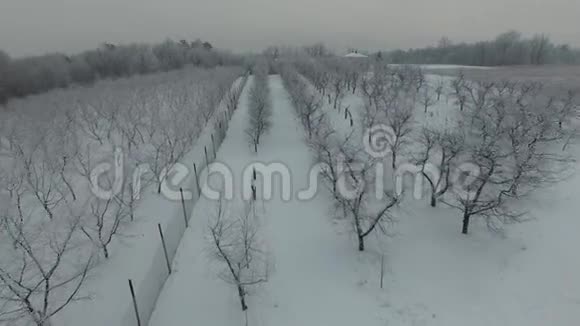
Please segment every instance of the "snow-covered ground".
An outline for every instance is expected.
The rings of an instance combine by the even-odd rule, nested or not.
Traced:
[[[456,326],[501,325],[531,326],[550,325],[574,326],[580,324],[580,260],[576,251],[580,240],[580,201],[576,200],[575,190],[580,186],[580,175],[574,173],[564,182],[535,195],[522,203],[533,220],[507,227],[502,234],[490,233],[484,225],[475,221],[470,235],[461,235],[459,213],[445,207],[429,208],[427,200],[406,199],[394,213],[396,219],[391,238],[376,234],[367,253],[358,253],[348,229],[348,222],[333,218],[332,201],[326,190],[320,190],[314,199],[307,201],[283,201],[277,191],[272,200],[259,205],[261,229],[274,265],[267,282],[254,289],[249,298],[248,324],[269,326],[298,325],[428,325]],[[215,264],[208,254],[207,227],[216,205],[212,200],[201,199],[193,210],[190,227],[186,232],[176,254],[174,269],[159,298],[150,325],[240,325],[245,323],[234,288],[218,278]],[[228,134],[218,154],[218,161],[230,166],[238,183],[244,167],[253,161],[286,163],[291,172],[294,193],[305,187],[313,156],[304,143],[304,133],[295,116],[279,76],[270,76],[270,83],[273,106],[272,128],[255,155],[244,139],[248,112],[248,86],[243,93],[239,109],[233,116]],[[451,104],[444,95],[425,117],[422,108],[417,108],[418,123],[445,123],[450,117]],[[386,273],[384,290],[379,288],[379,256],[385,256]],[[332,119],[336,128],[351,128],[337,111]],[[343,103],[351,106],[361,100],[350,94]]]
[[[580,185],[580,177],[574,169],[567,180],[535,194],[521,203],[530,220],[524,223],[507,226],[502,234],[490,233],[483,221],[478,221],[469,236],[460,235],[460,217],[457,212],[446,207],[429,208],[427,195],[422,201],[407,197],[395,213],[396,221],[393,231],[394,235],[385,245],[379,246],[384,250],[389,272],[381,306],[388,311],[388,325],[538,325],[580,325],[580,262],[577,251],[580,233],[579,203],[575,198],[575,191]],[[438,103],[430,107],[426,115],[421,107],[416,108],[416,127],[423,125],[448,128],[453,127],[456,108],[447,88]],[[432,85],[441,79],[448,85],[450,78],[428,75],[427,80]],[[580,149],[572,150],[574,158],[580,158]],[[357,101],[350,96],[344,102],[351,103]]]
[[[139,217],[125,230],[119,240],[114,241],[111,246],[111,256],[101,264],[85,286],[85,292],[89,293],[90,299],[76,302],[65,309],[62,314],[53,317],[55,324],[66,325],[78,325],[81,320],[83,325],[136,325],[136,320],[127,280],[132,279],[135,289],[141,321],[146,322],[155,306],[157,298],[168,276],[168,272],[158,229],[159,223],[164,233],[169,259],[173,258],[185,230],[185,224],[181,202],[168,199],[162,194],[157,194],[156,186],[144,188],[134,215]],[[205,167],[205,155],[204,147],[208,149],[209,159],[212,159],[212,134],[217,137],[215,125],[217,120],[222,118],[227,110],[226,102],[222,101],[212,117],[201,132],[195,144],[179,162],[190,168],[189,174],[178,185],[168,181],[169,186],[183,187],[185,192],[192,192],[196,197],[195,175],[192,170],[192,163],[195,163],[200,171]],[[185,205],[189,211],[195,204],[195,200],[186,200]],[[239,78],[231,87],[236,87],[242,84],[244,78]]]
[[[495,69],[494,67],[482,66],[469,66],[463,65],[441,64],[411,64],[411,66],[415,66],[419,67],[423,69],[434,70],[447,70],[454,69],[452,70],[465,69]],[[395,66],[399,66],[401,65],[395,64],[392,65]]]

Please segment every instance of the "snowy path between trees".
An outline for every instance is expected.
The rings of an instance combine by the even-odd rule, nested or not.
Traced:
[[[380,303],[367,288],[367,281],[357,254],[347,234],[337,232],[332,220],[331,202],[326,191],[320,190],[318,195],[310,201],[300,201],[296,198],[286,201],[282,200],[276,183],[273,199],[257,206],[263,222],[259,231],[266,237],[273,265],[268,282],[255,289],[248,299],[249,311],[249,325],[280,326],[289,325],[385,325],[387,318],[381,315]],[[215,210],[215,202],[202,198],[196,206],[192,215],[191,224],[182,241],[175,260],[175,271],[166,284],[150,322],[151,326],[196,324],[201,325],[244,325],[244,319],[235,290],[218,278],[208,253],[206,237],[208,222]],[[239,180],[244,166],[253,161],[267,162],[283,162],[291,170],[293,194],[306,187],[308,172],[313,163],[312,156],[304,142],[304,133],[295,116],[293,108],[279,76],[270,76],[270,85],[273,104],[272,129],[264,138],[257,155],[253,154],[248,144],[244,133],[248,114],[248,85],[242,96],[239,109],[233,116],[228,134],[218,154],[218,159],[232,168],[235,180]],[[239,188],[235,194],[240,197]]]

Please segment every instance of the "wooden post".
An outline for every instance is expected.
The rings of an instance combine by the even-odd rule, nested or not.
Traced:
[[[135,293],[132,281],[133,280],[129,279],[129,285],[133,303],[133,305],[137,321],[137,326],[141,326],[141,323],[139,314],[138,307],[135,295]]]
[[[381,256],[381,260],[380,277],[380,288],[383,289],[384,270],[384,254],[382,254]]]
[[[165,257],[168,270],[169,274],[171,274],[171,267],[169,259],[166,245],[164,237],[160,223],[158,223],[158,228],[161,239]]]
[[[214,136],[212,133],[211,137],[213,152],[214,156],[214,160],[216,157],[216,150]]]
[[[197,168],[195,163],[193,164],[194,170],[195,178],[197,190],[198,198],[201,196],[201,192],[200,188],[199,179]]]
[[[255,185],[252,185],[251,187],[252,191],[252,195],[253,201],[256,201],[256,189]]]
[[[188,220],[186,210],[185,203],[184,199],[183,190],[184,189],[180,188],[180,192],[182,205],[184,219],[186,227],[187,229],[188,227]]]
[[[207,151],[207,147],[205,146],[204,145],[204,150],[206,162],[206,167],[209,166],[209,163]]]

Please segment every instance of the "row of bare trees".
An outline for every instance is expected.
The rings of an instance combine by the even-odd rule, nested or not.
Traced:
[[[246,325],[248,325],[248,306],[247,297],[255,287],[268,281],[270,262],[268,254],[264,247],[264,242],[260,230],[260,217],[256,210],[257,198],[257,193],[255,181],[256,175],[254,171],[251,187],[252,197],[237,208],[234,202],[221,199],[217,202],[215,211],[209,222],[209,251],[211,256],[219,265],[218,274],[221,280],[234,287],[240,302],[241,310],[245,313]],[[258,148],[265,134],[269,132],[272,125],[272,100],[270,96],[269,79],[269,63],[264,60],[260,60],[252,67],[253,81],[250,85],[248,101],[248,122],[245,132],[249,144],[254,152],[258,154]]]
[[[71,302],[85,298],[81,290],[90,270],[103,259],[110,257],[112,244],[123,236],[130,222],[137,218],[135,210],[140,198],[139,190],[153,184],[159,193],[162,182],[193,145],[223,99],[231,106],[238,99],[242,88],[230,89],[232,84],[242,73],[239,68],[191,69],[101,83],[93,87],[58,91],[20,101],[11,101],[6,111],[1,113],[0,160],[0,321],[48,326],[51,318]],[[143,168],[143,179],[135,172]]]
[[[358,93],[364,103],[359,112],[360,121],[345,135],[332,127],[323,114],[319,115],[320,122],[309,142],[325,167],[322,172],[345,215],[350,215],[359,240],[359,248],[364,248],[365,228],[357,225],[360,221],[356,216],[365,216],[369,233],[376,227],[374,221],[386,221],[389,210],[400,201],[399,191],[389,191],[379,205],[374,203],[373,208],[383,207],[385,215],[359,214],[357,208],[364,207],[373,201],[365,198],[366,193],[360,185],[376,184],[376,171],[370,172],[367,163],[375,167],[383,162],[367,155],[361,145],[366,142],[373,146],[372,133],[368,133],[368,138],[361,140],[362,130],[372,130],[374,125],[388,128],[388,139],[382,139],[381,145],[390,156],[391,170],[384,174],[395,178],[410,165],[428,187],[430,205],[435,207],[439,201],[462,212],[462,233],[468,233],[471,219],[477,216],[483,217],[491,230],[499,230],[504,223],[522,220],[525,212],[517,208],[519,201],[526,195],[562,178],[569,166],[570,156],[564,151],[577,134],[578,100],[575,91],[564,91],[559,94],[548,94],[541,83],[504,81],[468,81],[462,73],[456,78],[428,78],[420,68],[408,66],[393,66],[376,63],[359,80]],[[282,74],[300,117],[306,106],[302,102],[320,103],[324,96],[336,97],[330,70],[325,65],[310,58],[292,63],[296,70],[289,68]],[[432,113],[421,122],[416,112],[419,107],[424,114],[443,97],[452,98],[454,107],[445,107],[445,120],[432,118]],[[339,196],[341,180],[358,190],[358,201]],[[302,76],[306,77],[318,92],[318,98],[302,90],[308,88],[299,84]],[[347,85],[347,75],[343,73],[342,84]],[[349,60],[343,60],[342,65],[350,65]],[[354,169],[352,162],[360,163]],[[361,175],[375,181],[366,180]]]
[[[325,123],[325,116],[322,111],[323,99],[319,94],[312,92],[310,84],[299,74],[291,67],[286,65],[281,68],[283,70],[282,74],[285,87],[290,94],[290,98],[301,122],[307,133],[309,138],[312,138],[314,133],[323,132],[323,127]]]
[[[210,43],[199,40],[192,42],[185,40],[176,41],[168,39],[156,44],[116,44],[106,43],[99,47],[78,54],[70,55],[59,53],[28,57],[12,58],[0,49],[0,104],[4,104],[7,100],[75,85],[88,85],[103,79],[127,77],[180,69],[190,65],[198,67],[211,68],[219,66],[227,66],[242,65],[244,60],[242,56],[233,54],[223,50],[215,49]]]
[[[362,61],[345,58],[333,57],[325,57],[323,58],[309,58],[295,62],[294,65],[297,71],[309,80],[322,96],[327,98],[329,104],[332,104],[334,109],[340,109],[344,97],[349,93],[355,94],[362,81],[365,74],[369,67],[368,61]]]
[[[297,114],[300,118],[308,135],[307,143],[315,155],[320,167],[320,174],[333,196],[337,210],[341,217],[350,221],[358,243],[358,249],[364,252],[366,239],[377,230],[386,231],[390,220],[390,211],[399,202],[399,198],[392,190],[381,187],[382,179],[384,172],[376,167],[382,166],[381,158],[375,157],[365,151],[357,132],[340,132],[330,123],[329,114],[338,114],[333,110],[325,110],[320,107],[322,92],[317,94],[291,66],[287,66],[282,69],[282,77],[294,103]],[[310,114],[312,110],[308,103],[316,103],[314,115]],[[312,118],[315,123],[314,132],[309,128],[313,125]]]
[[[247,136],[249,144],[253,147],[255,153],[258,153],[258,147],[262,139],[263,135],[269,131],[272,123],[271,119],[272,115],[272,101],[270,97],[270,93],[268,81],[268,63],[264,61],[256,64],[253,70],[253,82],[249,97],[249,103],[248,126],[245,132]]]
[[[430,205],[434,207],[440,201],[462,212],[462,233],[468,233],[471,217],[483,216],[491,230],[497,230],[505,223],[521,220],[523,212],[517,208],[517,201],[527,194],[559,179],[566,170],[570,161],[569,155],[561,150],[576,135],[575,122],[578,117],[578,107],[575,92],[569,91],[558,94],[546,94],[542,83],[532,82],[490,81],[469,82],[462,74],[446,83],[442,78],[427,79],[417,68],[381,66],[377,64],[369,75],[362,83],[361,94],[365,101],[363,119],[363,126],[369,128],[378,123],[388,127],[392,137],[386,144],[390,150],[393,171],[396,175],[400,156],[417,166],[428,186],[430,194]],[[420,104],[424,112],[440,100],[442,94],[452,97],[456,106],[445,116],[445,121],[433,122],[426,115],[423,125],[414,121],[415,109]]]

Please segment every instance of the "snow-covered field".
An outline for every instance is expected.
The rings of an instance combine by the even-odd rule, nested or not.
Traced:
[[[68,216],[57,209],[70,203],[78,203],[82,218],[74,238],[74,252],[65,252],[63,260],[72,264],[58,267],[52,279],[58,288],[58,278],[91,256],[94,263],[81,284],[81,291],[49,319],[53,324],[75,325],[81,322],[85,325],[123,325],[136,323],[128,282],[132,279],[140,311],[140,320],[146,324],[168,272],[157,226],[163,230],[169,259],[173,257],[185,229],[182,202],[166,197],[168,190],[157,194],[157,187],[143,178],[139,195],[131,204],[131,209],[124,212],[116,229],[114,219],[104,210],[101,234],[111,234],[111,240],[107,247],[107,256],[102,255],[103,250],[82,234],[89,234],[98,199],[95,193],[91,193],[81,169],[75,164],[77,159],[91,168],[110,162],[113,146],[124,149],[123,157],[113,161],[142,161],[147,159],[145,147],[154,143],[153,138],[143,144],[135,137],[136,142],[127,145],[130,131],[117,138],[118,130],[134,130],[134,137],[147,128],[146,119],[152,119],[151,134],[161,137],[159,130],[165,125],[169,130],[164,138],[175,145],[173,159],[179,162],[169,163],[168,169],[175,163],[184,164],[190,172],[180,183],[173,180],[174,175],[170,169],[165,187],[183,187],[186,194],[190,191],[197,197],[192,162],[201,171],[205,166],[205,160],[213,160],[212,146],[219,147],[223,130],[227,129],[228,117],[232,112],[228,98],[218,93],[213,85],[207,84],[203,90],[208,97],[202,99],[202,83],[192,84],[198,74],[206,74],[205,79],[215,72],[184,70],[179,72],[154,75],[127,80],[109,81],[84,89],[72,89],[41,95],[37,98],[13,103],[8,109],[21,113],[2,112],[7,127],[0,135],[3,141],[0,177],[2,189],[0,193],[3,236],[7,235],[10,218],[14,211],[14,195],[9,192],[11,184],[22,168],[30,168],[25,164],[19,165],[13,148],[22,148],[25,153],[29,150],[27,142],[36,135],[25,132],[29,124],[38,123],[38,135],[47,139],[55,138],[65,149],[70,151],[74,160],[60,175],[69,179],[76,194],[74,201],[68,193],[66,199],[49,204],[59,215],[51,221],[37,211],[38,203],[29,200],[22,210],[24,223],[11,232],[23,232],[23,249],[32,244],[29,256],[24,255],[21,265],[9,260],[10,255],[17,257],[22,253],[15,244],[9,244],[10,237],[2,238],[2,265],[0,269],[4,281],[17,268],[22,268],[25,282],[34,282],[39,276],[35,267],[50,263],[50,254],[41,250],[43,246],[56,250],[59,245],[54,242],[44,243],[33,235],[39,234],[57,242],[59,229],[66,230]],[[88,98],[103,103],[88,120],[95,124],[93,137],[99,137],[100,143],[85,134],[82,122],[72,121],[63,133],[71,138],[53,136],[50,122],[58,123],[63,116],[74,117]],[[20,325],[29,321],[28,314],[15,315],[10,313],[11,292],[4,282],[0,289],[2,304],[0,311],[0,324]],[[182,121],[191,118],[189,127],[180,131],[188,133],[187,138],[178,135],[174,117],[163,121],[162,109],[174,104],[173,109],[183,109]],[[244,78],[236,78],[240,75],[234,71],[223,84],[223,94],[232,94],[243,85]],[[137,187],[132,166],[134,162],[114,168],[115,177],[125,178]],[[49,186],[59,187],[59,182],[39,160],[36,164],[45,168],[33,171]],[[60,302],[69,288],[52,290],[47,297],[49,312]],[[173,95],[183,90],[181,101],[169,104],[163,96],[172,85]],[[44,120],[35,114],[45,101],[57,101],[51,111],[46,110]],[[21,182],[15,192],[25,199],[31,185]],[[33,266],[27,263],[35,255],[45,255],[42,262]],[[61,152],[45,147],[45,157],[57,157]],[[45,294],[39,291],[30,295],[34,303]],[[186,198],[185,209],[192,207],[196,200]],[[216,91],[216,103],[210,103],[210,91]],[[203,116],[202,104],[207,104],[207,115]],[[106,123],[105,117],[110,111],[112,118]],[[179,153],[180,142],[184,142],[183,153]],[[159,148],[167,149],[167,144],[158,143]],[[75,153],[76,146],[87,148]],[[86,104],[88,113],[92,113],[90,104]],[[105,128],[112,125],[108,135]],[[201,96],[193,98],[194,91]],[[62,139],[74,141],[65,143]],[[209,149],[207,157],[204,149]],[[159,102],[153,103],[155,97]]]
[[[505,227],[504,233],[491,233],[481,221],[476,222],[469,236],[459,233],[460,218],[457,212],[446,207],[430,208],[427,200],[406,199],[394,213],[395,221],[391,236],[377,235],[372,241],[372,251],[358,253],[347,222],[333,218],[332,198],[322,189],[314,199],[302,202],[295,198],[284,202],[277,192],[273,200],[258,204],[261,226],[274,264],[268,281],[254,289],[249,297],[248,324],[253,325],[508,325],[577,325],[580,320],[580,264],[576,252],[580,222],[575,212],[580,209],[574,190],[580,185],[580,177],[574,172],[566,181],[528,199],[522,204],[529,212],[530,221]],[[239,325],[245,322],[234,289],[218,278],[214,264],[208,254],[207,227],[214,208],[208,200],[202,200],[195,208],[191,218],[195,224],[186,233],[176,255],[175,270],[163,291],[150,325],[186,324],[192,322],[208,325]],[[270,76],[270,83],[273,105],[273,126],[257,155],[253,154],[244,139],[247,110],[247,92],[242,96],[241,109],[234,115],[228,135],[218,155],[218,160],[230,166],[239,181],[242,168],[252,161],[284,162],[291,170],[294,190],[303,188],[313,160],[304,142],[305,136],[278,76]],[[433,115],[422,118],[423,108],[417,108],[418,121],[446,120],[449,101],[444,98],[429,110]],[[326,105],[326,110],[338,128],[351,128],[338,113]],[[385,257],[386,274],[384,289],[379,287],[380,255]],[[352,106],[359,101],[356,95],[348,95],[342,103]]]
[[[114,243],[111,257],[100,264],[86,286],[93,299],[74,303],[50,321],[55,325],[137,325],[126,279],[134,279],[142,320],[153,326],[173,325],[340,326],[360,325],[523,326],[575,326],[580,324],[580,259],[577,250],[580,246],[580,202],[576,199],[580,181],[575,163],[565,180],[519,201],[518,206],[527,212],[528,222],[504,226],[502,232],[490,232],[483,219],[474,218],[469,235],[460,234],[461,217],[458,211],[445,206],[429,207],[429,198],[416,199],[408,194],[392,211],[393,222],[386,234],[375,232],[369,237],[366,251],[360,252],[349,220],[339,217],[330,191],[321,184],[315,195],[307,200],[298,198],[299,191],[307,188],[316,155],[307,144],[307,135],[280,75],[269,75],[268,82],[272,106],[271,127],[260,142],[257,154],[248,143],[248,120],[255,77],[250,77],[244,88],[236,111],[232,115],[224,141],[217,149],[216,161],[232,171],[234,186],[233,199],[226,201],[229,215],[242,214],[245,201],[242,197],[243,174],[251,163],[282,163],[288,170],[292,193],[289,199],[282,198],[281,179],[275,177],[273,199],[264,199],[261,190],[266,186],[259,183],[254,209],[261,254],[266,258],[266,279],[247,288],[247,312],[242,312],[236,287],[224,280],[223,263],[216,260],[209,231],[216,218],[217,201],[203,196],[185,207],[190,228],[184,229],[181,202],[169,202],[148,188],[135,212],[140,218],[125,230],[127,237]],[[448,89],[451,78],[427,75],[427,85],[445,84],[441,98],[424,112],[424,107],[417,102],[413,127],[416,132],[423,126],[448,129],[454,125],[459,111]],[[360,94],[347,91],[336,110],[324,97],[322,111],[339,135],[363,135],[363,99]],[[216,124],[209,121],[180,162],[204,162],[203,148],[209,148]],[[168,276],[156,223],[166,231],[172,273]],[[224,188],[218,175],[202,178],[202,187]],[[192,174],[182,184],[187,191],[196,188]],[[570,144],[571,156],[580,159],[580,150],[576,144]],[[424,69],[455,69],[459,66],[425,65]],[[223,102],[216,111],[219,118],[225,109]],[[345,117],[346,107],[351,112],[353,123]],[[381,271],[384,267],[384,283],[381,289]]]
[[[413,66],[428,70],[452,70],[469,69],[484,70],[491,69],[495,69],[494,67],[478,66],[453,65],[449,64],[411,64],[411,66]],[[401,65],[393,64],[393,66],[399,66]]]

